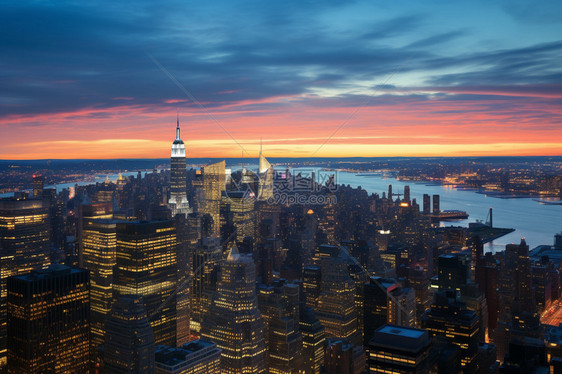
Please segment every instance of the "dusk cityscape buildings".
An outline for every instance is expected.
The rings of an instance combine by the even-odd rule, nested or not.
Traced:
[[[169,171],[164,169],[75,188],[52,194],[38,176],[33,178],[33,194],[21,193],[0,200],[4,331],[2,338],[5,355],[3,370],[10,373],[74,372],[83,373],[444,373],[452,370],[467,373],[539,372],[545,368],[556,372],[562,329],[546,321],[559,320],[560,262],[545,256],[534,258],[525,240],[494,253],[484,251],[484,244],[507,232],[488,223],[475,223],[467,227],[439,225],[451,212],[441,208],[439,194],[424,194],[421,208],[412,196],[416,188],[393,189],[391,184],[381,195],[367,193],[363,189],[333,184],[336,173],[320,182],[319,171],[276,169],[260,152],[257,173],[244,165],[233,171],[222,161],[188,170],[178,120]],[[554,257],[561,247],[558,233],[553,246],[536,248]],[[528,347],[540,353],[522,360],[515,353]],[[296,193],[306,197],[306,201],[296,203]],[[52,234],[61,229],[64,240]]]
[[[448,1],[237,1],[2,1],[0,17],[0,374],[455,374],[562,374],[562,21],[561,0]]]

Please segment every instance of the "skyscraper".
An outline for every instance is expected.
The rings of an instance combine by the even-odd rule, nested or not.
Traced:
[[[0,199],[0,325],[0,368],[6,364],[7,343],[6,338],[6,328],[7,306],[6,302],[7,290],[7,278],[15,275],[24,274],[34,269],[46,268],[50,264],[49,251],[49,207],[47,201],[38,199],[12,198]]]
[[[44,176],[40,175],[33,175],[33,197],[36,198],[40,199],[43,197],[44,181]]]
[[[222,351],[221,358],[221,373],[266,373],[266,365],[265,323],[258,309],[255,285],[255,267],[251,255],[239,254],[235,245],[221,266],[220,279],[209,311],[205,317],[202,326],[202,338],[214,341]]]
[[[427,331],[419,329],[390,325],[384,325],[375,331],[372,338],[369,343],[368,365],[369,369],[369,373],[425,373],[436,372],[435,362],[434,358],[430,356],[431,338]]]
[[[154,373],[154,363],[155,345],[153,331],[148,321],[146,311],[143,305],[143,299],[139,296],[123,296],[116,301],[113,306],[107,320],[106,327],[107,333],[105,339],[103,372],[110,374],[126,373],[145,374]]]
[[[301,312],[299,324],[302,336],[303,348],[303,360],[306,374],[319,374],[324,361],[325,329],[317,318],[312,308],[303,308]]]
[[[50,268],[8,278],[8,373],[15,373],[85,373],[90,365],[89,354],[90,347],[89,334],[89,278],[87,270],[71,268],[63,265],[52,265]]]
[[[113,220],[84,218],[82,231],[83,249],[84,267],[89,270],[91,290],[90,292],[91,324],[90,322],[92,346],[95,354],[95,349],[105,341],[105,321],[113,303],[113,268],[116,263],[116,226],[119,221]]]
[[[192,284],[191,303],[191,330],[195,333],[200,333],[201,329],[201,322],[205,314],[208,313],[213,294],[216,290],[216,269],[222,256],[222,249],[220,239],[216,237],[206,237],[200,239],[194,247],[193,254],[193,267],[194,271]]]
[[[459,347],[461,352],[461,366],[464,372],[472,372],[477,365],[476,360],[478,349],[478,344],[479,322],[478,315],[473,311],[467,309],[464,303],[458,301],[456,292],[452,290],[441,290],[436,293],[435,300],[431,307],[424,315],[421,322],[422,328],[427,329],[432,336],[438,336]]]
[[[233,227],[236,231],[236,242],[241,243],[247,236],[255,240],[256,234],[256,220],[255,197],[248,195],[248,191],[231,191],[227,193],[223,193],[221,204],[221,217],[223,220],[223,228],[227,228],[224,232],[221,232],[221,238],[227,238],[231,232],[227,229]]]
[[[388,322],[389,312],[389,293],[398,287],[394,279],[389,279],[378,277],[371,277],[368,283],[364,284],[363,292],[364,302],[364,320],[363,343],[366,346],[373,336],[374,332],[380,327],[384,325]]]
[[[187,197],[187,186],[186,163],[186,155],[185,146],[180,136],[179,115],[177,119],[176,137],[173,143],[171,151],[170,187],[170,197],[168,202],[169,206],[172,211],[172,217],[179,213],[186,214],[190,213],[191,211]]]
[[[258,195],[258,201],[267,201],[268,199],[273,197],[273,177],[274,171],[272,165],[268,161],[262,154],[261,146],[260,144],[259,167],[258,174],[259,178]]]
[[[122,222],[117,224],[116,242],[116,265],[114,271],[114,300],[118,300],[121,296],[128,295],[142,296],[144,305],[154,332],[154,336],[156,344],[176,345],[176,321],[177,311],[176,298],[174,292],[177,286],[177,276],[176,229],[173,221],[164,221]]]
[[[225,160],[217,163],[203,167],[203,183],[204,199],[202,212],[210,215],[213,221],[212,226],[212,235],[220,238],[220,208],[222,193],[225,189],[226,172],[225,169]]]
[[[445,254],[438,257],[438,272],[439,270],[438,284],[440,289],[447,289],[460,290],[461,286],[466,284],[469,280],[469,268],[470,262],[463,255],[455,254]]]
[[[301,332],[299,330],[299,305],[300,301],[299,292],[299,285],[292,283],[288,283],[282,279],[270,286],[260,285],[258,296],[259,309],[265,320],[267,325],[268,368],[269,374],[301,373],[303,369],[303,358],[302,351],[303,345]]]
[[[330,337],[348,339],[352,344],[361,345],[362,334],[359,330],[358,319],[358,311],[355,301],[356,287],[349,273],[348,265],[340,255],[336,257],[321,258],[321,292],[319,296],[316,311],[318,318],[326,329],[326,336]]]
[[[424,194],[423,197],[423,213],[425,214],[429,214],[431,211],[430,206],[431,208],[431,199],[430,195],[426,194]]]
[[[433,197],[433,213],[439,213],[440,211],[440,195],[436,194],[434,194]]]

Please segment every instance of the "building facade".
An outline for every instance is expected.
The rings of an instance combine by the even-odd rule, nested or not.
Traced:
[[[89,278],[87,270],[71,268],[63,265],[53,265],[48,268],[8,278],[8,373],[34,373],[65,372],[82,373],[87,372],[90,364],[89,313]]]
[[[204,319],[202,326],[202,338],[216,342],[217,346],[222,350],[221,357],[221,372],[234,374],[243,373],[266,373],[266,365],[265,322],[258,309],[255,285],[255,267],[251,255],[240,254],[234,245],[221,267],[220,276],[210,309]]]

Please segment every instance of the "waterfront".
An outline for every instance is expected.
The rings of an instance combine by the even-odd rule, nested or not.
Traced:
[[[403,193],[404,186],[410,185],[411,199],[415,198],[420,206],[423,200],[423,194],[440,194],[441,210],[459,210],[466,211],[469,215],[468,219],[441,223],[445,225],[465,226],[476,220],[486,221],[489,208],[493,207],[494,227],[515,228],[514,232],[485,245],[485,251],[496,251],[503,250],[506,244],[519,242],[524,236],[531,249],[544,244],[552,245],[554,234],[562,232],[562,205],[555,205],[541,204],[531,198],[498,198],[471,190],[456,189],[452,186],[419,182],[403,181],[398,180],[391,176],[371,173],[363,175],[342,171],[336,171],[336,183],[356,187],[360,186],[370,193],[381,193],[388,191],[388,185],[392,184],[394,193]],[[93,181],[83,181],[45,186],[49,188],[56,187],[58,193],[65,188],[102,182],[107,178],[111,181],[117,180],[119,173],[107,175],[98,174]],[[325,175],[334,173],[334,171],[322,171],[317,168],[298,168],[292,170],[309,172],[315,170],[317,176],[322,173]],[[238,162],[227,166],[233,171],[242,167]],[[136,176],[138,171],[121,173],[125,177]],[[246,167],[251,170],[257,170],[257,165],[249,162]],[[286,169],[284,165],[276,165],[277,170]],[[1,198],[12,195],[13,193],[0,194]],[[143,176],[147,171],[142,171]]]
[[[529,198],[497,198],[473,191],[457,189],[449,185],[426,184],[422,182],[399,181],[394,178],[384,178],[379,175],[362,176],[347,172],[337,172],[337,183],[356,187],[360,186],[370,193],[388,191],[388,185],[392,183],[395,193],[403,193],[404,186],[409,185],[411,198],[415,198],[421,206],[423,194],[440,194],[441,210],[465,210],[469,215],[469,219],[443,223],[447,225],[466,226],[477,219],[485,221],[490,207],[493,207],[493,218],[494,226],[508,228],[514,228],[516,231],[485,245],[485,250],[491,251],[503,250],[506,244],[518,243],[523,236],[531,248],[544,244],[552,245],[555,234],[562,231],[562,206],[541,204]]]

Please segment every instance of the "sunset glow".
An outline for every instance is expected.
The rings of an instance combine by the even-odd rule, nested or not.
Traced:
[[[7,5],[0,19],[4,27],[30,28],[29,33],[13,33],[13,42],[3,41],[4,78],[0,95],[0,159],[133,158],[164,158],[174,135],[176,110],[179,114],[189,157],[257,157],[260,138],[269,157],[562,155],[562,97],[560,24],[548,17],[548,10],[529,10],[516,1],[507,5],[490,5],[485,17],[476,16],[477,5],[470,2],[439,6],[457,15],[457,19],[446,19],[438,12],[427,13],[419,4],[411,3],[411,15],[405,15],[399,6],[382,7],[361,1],[346,5],[303,5],[301,10],[285,14],[277,5],[249,10],[224,4],[225,13],[216,13],[214,8],[198,5],[198,14],[210,16],[204,24],[191,17],[194,5],[167,5],[165,20],[147,17],[150,5],[141,3],[139,12],[102,11],[90,5]],[[112,34],[111,27],[97,27],[112,21],[119,38]],[[18,42],[30,57],[23,59]],[[51,20],[53,27],[38,29]],[[439,20],[440,27],[430,26]],[[558,9],[555,2],[547,6]]]

